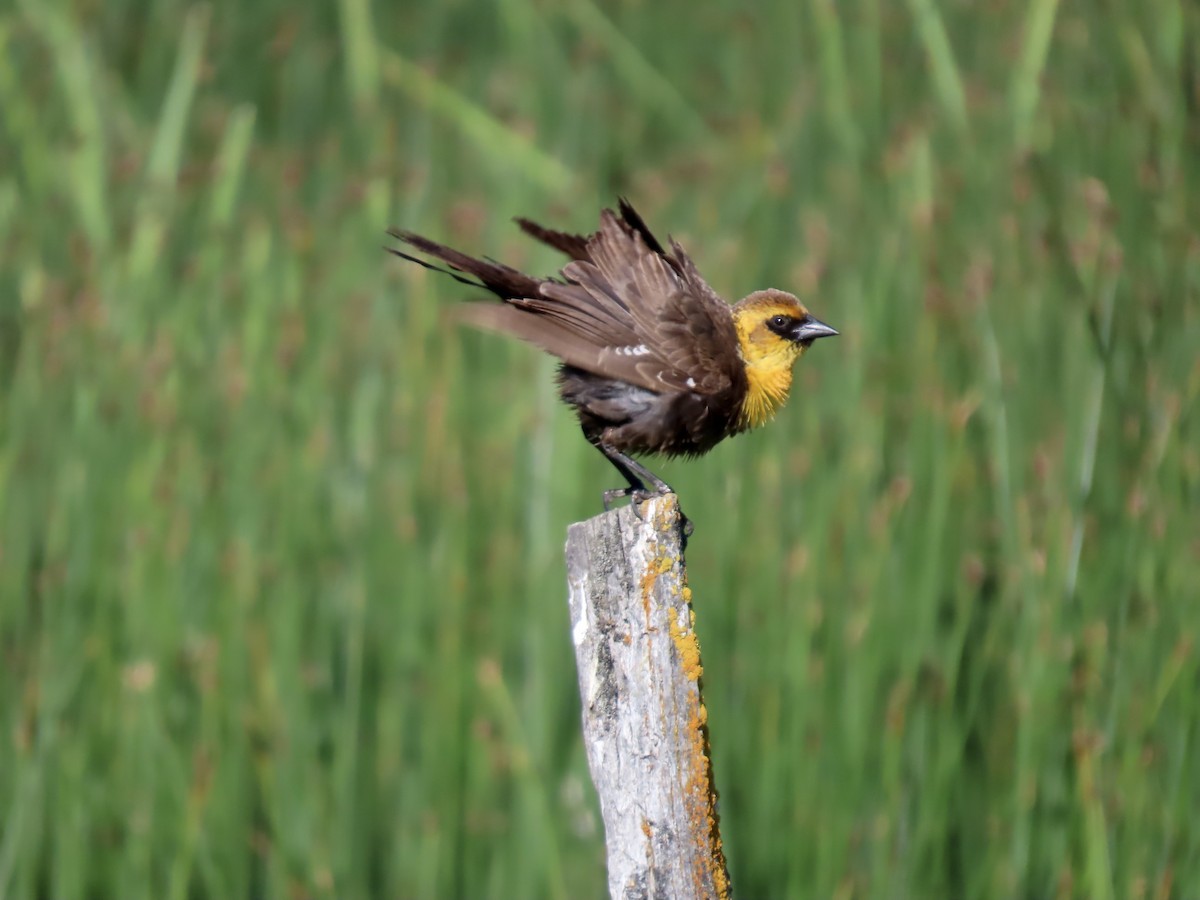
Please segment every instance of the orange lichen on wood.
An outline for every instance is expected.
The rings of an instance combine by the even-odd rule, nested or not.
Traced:
[[[649,629],[652,604],[652,592],[659,576],[670,572],[676,567],[682,565],[682,560],[661,552],[661,543],[656,541],[655,552],[640,580],[641,597]],[[660,539],[677,526],[677,514],[673,515],[660,507],[654,514],[653,524],[656,535]]]
[[[729,898],[730,890],[716,806],[717,794],[713,781],[711,759],[707,725],[707,711],[697,694],[688,722],[688,730],[690,745],[690,770],[685,792],[691,834],[704,836],[704,845],[699,848],[702,852],[699,858],[708,860],[707,872],[701,871],[694,873],[699,896],[702,887],[710,878],[718,898]]]
[[[687,737],[689,746],[688,777],[684,790],[691,834],[705,841],[698,858],[707,860],[707,870],[693,873],[698,895],[702,894],[704,886],[711,881],[718,897],[729,898],[730,887],[720,834],[716,790],[714,784],[707,724],[708,714],[702,698],[700,680],[703,671],[699,642],[695,630],[695,614],[691,606],[691,590],[685,583],[681,592],[688,613],[687,628],[679,624],[680,615],[672,615],[669,625],[670,634],[677,650],[685,676],[695,684],[695,689],[688,692],[688,712]]]
[[[648,628],[651,615],[652,601],[652,592],[659,576],[670,572],[675,562],[667,556],[655,556],[649,563],[640,580],[641,597],[644,611],[647,618],[647,624]]]
[[[680,625],[676,616],[670,616],[669,631],[680,658],[685,677],[694,682],[698,681],[703,672],[703,667],[701,663],[699,643],[696,635],[692,627],[685,628]],[[694,625],[694,613],[690,613],[692,620],[691,625]]]

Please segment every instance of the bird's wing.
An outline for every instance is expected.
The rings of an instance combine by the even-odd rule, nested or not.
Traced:
[[[514,220],[522,231],[539,241],[563,253],[574,260],[585,260],[589,257],[587,247],[589,236],[559,231],[545,227],[526,218],[519,217]]]
[[[589,237],[558,232],[518,219],[523,230],[574,258],[561,272],[565,280],[534,278],[502,264],[474,258],[409,232],[392,232],[394,236],[448,265],[451,272],[397,251],[391,251],[468,284],[487,288],[506,302],[499,304],[471,303],[463,309],[463,318],[472,324],[525,339],[577,368],[654,390],[691,391],[702,394],[718,394],[744,378],[730,306],[707,285],[680,246],[672,240],[669,254],[625,199],[620,202],[620,216],[610,210],[602,211],[600,231]]]
[[[632,352],[641,343],[628,310],[618,302],[599,299],[578,285],[530,276],[503,264],[471,256],[411,232],[394,229],[388,233],[427,256],[442,262],[446,268],[391,247],[389,252],[468,285],[489,290],[505,303],[469,303],[460,309],[460,317],[469,324],[522,338],[576,367],[655,390],[664,388],[645,367],[646,360]]]
[[[619,216],[608,209],[602,212],[600,231],[588,241],[588,259],[569,263],[562,272],[569,282],[585,289],[589,295],[606,307],[618,307],[627,314],[638,340],[633,346],[642,377],[638,382],[657,390],[687,390],[702,394],[717,394],[727,389],[743,375],[731,307],[705,282],[678,243],[672,241],[670,254],[663,248],[630,205],[622,199]]]
[[[448,275],[463,284],[485,288],[504,300],[528,296],[536,296],[542,280],[525,274],[504,264],[487,259],[478,259],[411,232],[397,229],[390,229],[387,233],[421,252],[447,264],[450,269],[444,269],[437,265],[393,248],[385,248],[388,252],[433,271]]]

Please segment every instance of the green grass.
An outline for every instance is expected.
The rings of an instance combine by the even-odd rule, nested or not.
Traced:
[[[1192,898],[1200,894],[1200,110],[1200,15],[1185,2],[955,4],[940,0],[763,3],[369,4],[19,3],[0,12],[0,898],[603,897],[603,840],[580,741],[561,549],[567,523],[594,514],[614,475],[554,399],[551,364],[527,348],[452,327],[445,314],[467,291],[382,253],[385,227],[398,224],[543,272],[558,262],[513,233],[512,214],[590,230],[600,203],[628,194],[656,227],[679,236],[726,297],[769,285],[792,289],[841,332],[800,363],[793,401],[768,429],[727,443],[701,462],[661,464],[697,525],[690,551],[724,834],[736,892],[746,898]]]

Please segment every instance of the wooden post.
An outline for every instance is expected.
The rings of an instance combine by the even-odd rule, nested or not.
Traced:
[[[569,527],[566,549],[570,612],[583,711],[583,731],[590,771],[597,790],[606,834],[609,890],[614,898],[728,898],[730,887],[719,830],[706,723],[707,717],[700,690],[701,662],[684,562],[680,509],[675,495],[669,494],[603,514]]]

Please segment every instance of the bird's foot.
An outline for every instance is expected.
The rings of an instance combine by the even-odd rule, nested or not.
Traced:
[[[603,504],[605,512],[611,511],[613,502],[620,499],[631,496],[634,488],[623,488],[619,489],[608,489],[603,492]]]
[[[643,518],[640,508],[641,503],[673,492],[672,488],[664,482],[658,481],[652,490],[642,485],[616,489],[611,489],[603,491],[603,498],[604,508],[606,512],[611,510],[613,501],[628,497],[631,502],[631,507],[634,513],[639,519]],[[681,532],[685,540],[694,533],[694,524],[683,512],[680,505],[679,510]]]
[[[669,488],[665,491],[651,490],[641,486],[632,486],[624,488],[604,490],[603,495],[604,511],[611,511],[613,502],[620,499],[629,498],[634,512],[640,516],[638,505],[661,494],[670,492]]]

